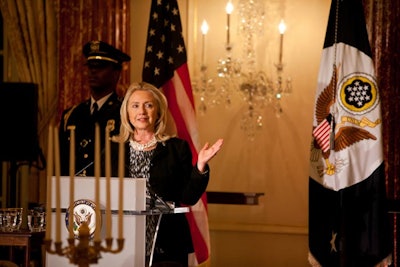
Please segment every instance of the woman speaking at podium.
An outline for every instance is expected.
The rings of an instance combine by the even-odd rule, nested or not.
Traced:
[[[207,142],[199,152],[197,164],[192,166],[192,154],[188,143],[184,140],[167,134],[166,129],[168,107],[166,98],[160,90],[149,83],[132,83],[127,91],[121,106],[121,125],[119,139],[125,142],[126,165],[125,176],[132,178],[146,178],[148,186],[148,193],[156,195],[166,202],[173,202],[176,206],[185,205],[195,205],[205,191],[209,180],[209,168],[207,164],[221,148],[223,140],[219,139],[211,147]],[[153,263],[162,262],[176,262],[184,266],[188,266],[188,254],[193,252],[189,226],[184,213],[162,215],[153,256]],[[113,160],[114,165],[118,160]],[[117,169],[113,166],[113,170]]]

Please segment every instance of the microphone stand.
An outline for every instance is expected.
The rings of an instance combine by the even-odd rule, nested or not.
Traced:
[[[158,202],[162,204],[162,207],[166,208],[167,211],[169,211],[173,210],[173,207],[172,207],[159,196],[157,195],[151,187],[148,181],[146,181],[146,188],[148,191],[150,195],[150,210],[152,210],[160,207],[157,207],[156,203]]]

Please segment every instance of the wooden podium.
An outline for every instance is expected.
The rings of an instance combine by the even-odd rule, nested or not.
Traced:
[[[124,212],[123,221],[123,233],[125,241],[123,250],[117,254],[102,252],[99,260],[97,266],[116,266],[120,267],[145,266],[145,226],[146,217],[137,215],[146,209],[146,183],[145,179],[124,179],[124,190],[123,197],[124,203],[123,208]],[[69,233],[66,224],[66,212],[70,204],[69,190],[70,182],[70,177],[60,177],[61,193],[61,240],[63,243],[63,247],[67,246],[67,240]],[[75,200],[84,203],[86,201],[95,202],[95,177],[75,177]],[[113,248],[117,247],[116,239],[118,236],[118,206],[119,178],[111,178],[111,198],[112,226]],[[101,221],[101,237],[103,241],[105,237],[106,221],[104,211],[106,204],[106,182],[103,176],[100,180],[100,204],[102,212]],[[46,266],[76,266],[69,262],[68,257],[46,253]],[[55,206],[56,200],[55,191],[55,177],[53,177],[52,184],[52,216],[51,237],[54,244],[56,233],[56,219]],[[104,240],[101,245],[105,246]]]

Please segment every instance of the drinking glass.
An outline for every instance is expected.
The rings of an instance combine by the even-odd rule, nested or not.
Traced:
[[[31,232],[37,232],[44,231],[45,229],[45,212],[36,210],[29,210],[29,212],[27,218],[28,223],[28,227]]]
[[[0,209],[0,231],[6,231],[7,229],[6,224],[7,226],[6,213],[6,209],[2,209],[4,208]]]
[[[5,219],[6,223],[5,225],[6,231],[11,231],[9,232],[17,231],[19,230],[22,223],[23,208],[7,208],[5,211]]]

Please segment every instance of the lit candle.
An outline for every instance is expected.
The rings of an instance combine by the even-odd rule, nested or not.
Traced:
[[[201,65],[204,66],[205,60],[205,37],[207,33],[209,28],[207,23],[204,19],[201,27],[202,35],[202,52],[201,61]]]
[[[123,190],[124,170],[125,161],[124,156],[124,142],[120,140],[119,145],[119,163],[118,167],[119,183],[119,231],[118,238],[121,239],[123,238]]]
[[[75,167],[75,126],[67,126],[70,131],[70,160],[69,164],[70,164],[69,168],[70,178],[70,195],[69,216],[69,238],[74,238],[74,230],[73,226],[74,222],[74,218],[73,214],[74,208],[74,187]]]
[[[106,238],[111,238],[111,194],[110,190],[111,184],[111,154],[110,147],[109,132],[110,130],[108,126],[105,129],[105,163],[106,185]]]
[[[280,23],[278,29],[279,27],[280,37],[280,41],[279,58],[279,64],[282,64],[283,50],[283,39],[286,28],[286,26],[283,20],[283,18]]]
[[[52,211],[51,213],[52,189],[52,184],[53,162],[53,142],[52,125],[50,125],[49,128],[48,142],[47,163],[47,193],[46,214],[46,238],[47,240],[51,240],[51,217]]]
[[[96,227],[94,237],[94,241],[99,241],[101,240],[100,233],[101,235],[100,217],[101,219],[100,200],[100,142],[101,144],[100,135],[100,129],[98,124],[96,124],[95,127],[95,137],[94,164],[95,186],[95,196],[96,218]]]
[[[233,5],[230,0],[226,5],[227,21],[227,46],[229,46],[230,42],[230,16],[233,10]]]
[[[61,205],[60,178],[60,161],[59,140],[59,134],[58,129],[56,126],[54,129],[54,136],[55,156],[55,163],[56,191],[56,242],[61,242]]]

